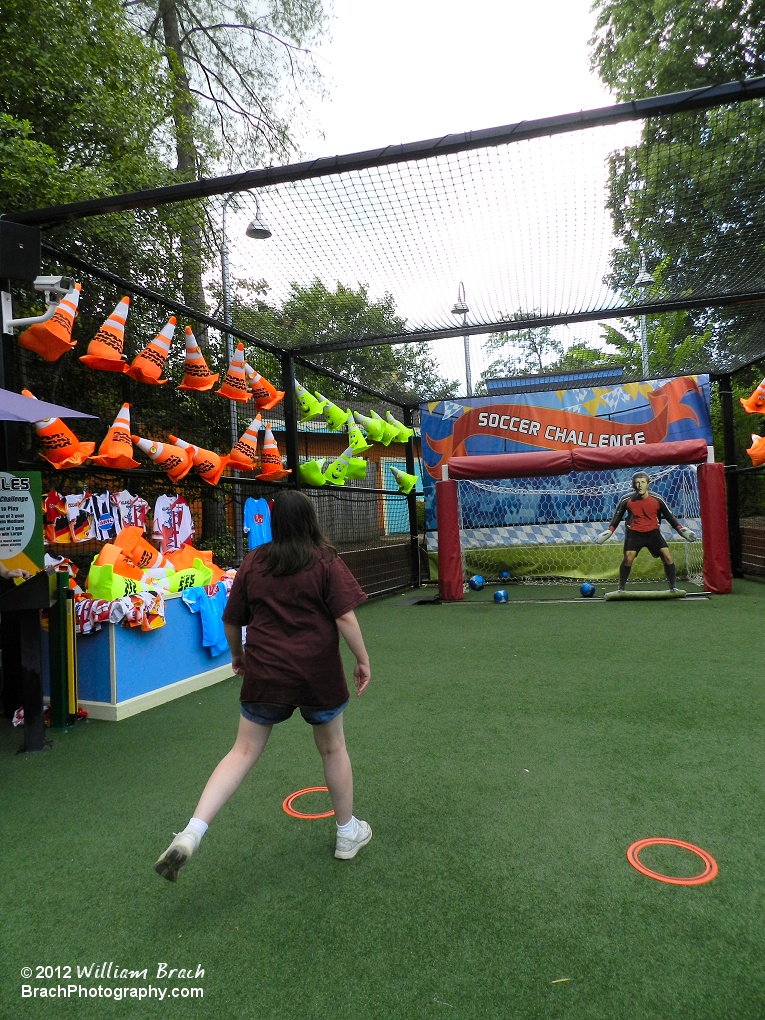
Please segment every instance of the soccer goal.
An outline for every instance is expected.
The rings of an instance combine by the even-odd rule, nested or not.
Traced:
[[[712,505],[700,490],[699,479],[705,469],[721,469],[721,465],[700,464],[708,456],[704,442],[656,444],[620,450],[547,452],[480,457],[456,457],[449,460],[450,481],[437,483],[439,582],[443,571],[453,591],[475,573],[489,580],[525,583],[558,583],[564,581],[617,581],[625,527],[621,523],[611,540],[599,546],[594,539],[608,526],[620,498],[631,490],[631,478],[636,470],[647,470],[652,491],[663,497],[673,514],[701,539],[689,544],[664,522],[662,528],[676,564],[678,578],[697,584],[704,583],[705,547],[709,545],[710,513],[720,517],[724,526],[714,523],[715,545],[727,544],[724,486],[713,485]],[[664,577],[662,562],[645,553],[635,560],[629,583],[662,581]]]

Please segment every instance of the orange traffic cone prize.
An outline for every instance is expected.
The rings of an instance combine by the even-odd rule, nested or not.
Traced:
[[[184,381],[178,386],[179,390],[200,392],[209,391],[219,379],[219,373],[212,373],[205,360],[198,345],[191,327],[185,326],[186,349]]]
[[[86,462],[95,450],[95,443],[87,442],[81,442],[61,419],[46,418],[38,420],[35,425],[43,450],[38,454],[58,470],[78,466]],[[36,396],[26,389],[22,389],[22,395],[34,400]]]
[[[195,471],[207,482],[212,485],[216,485],[229,462],[229,456],[221,457],[215,452],[194,446],[170,434],[170,441],[177,446],[192,452],[192,460]]]
[[[252,396],[248,388],[245,369],[244,346],[240,342],[236,348],[221,388],[215,392],[216,394],[238,402],[248,402]]]
[[[278,391],[272,384],[249,365],[245,363],[245,371],[248,384],[255,399],[256,407],[260,410],[269,410],[276,406],[284,397],[284,391]]]
[[[143,575],[142,570],[133,563],[126,555],[123,549],[112,543],[107,542],[102,547],[100,551],[93,561],[93,565],[100,567],[105,566],[112,566],[116,574],[141,582]]]
[[[172,482],[177,482],[183,479],[189,472],[193,465],[192,456],[189,450],[183,449],[176,446],[132,435],[132,442],[155,463],[157,467],[165,471]]]
[[[122,470],[140,467],[140,463],[133,458],[133,446],[130,428],[130,404],[125,402],[99,448],[97,456],[91,458],[91,462],[104,467]]]
[[[753,434],[751,437],[752,443],[751,447],[746,450],[752,461],[754,467],[758,467],[765,463],[765,437],[761,437]]]
[[[262,422],[261,416],[259,413],[249,424],[246,431],[232,449],[229,456],[230,463],[235,469],[250,471],[257,467],[257,453],[258,435]]]
[[[129,376],[137,381],[152,385],[164,385],[169,380],[160,378],[169,352],[176,325],[176,318],[171,316],[156,338],[140,353],[136,356],[127,372]]]
[[[129,366],[123,353],[125,325],[130,305],[130,298],[125,296],[119,302],[110,316],[104,323],[88,346],[86,355],[80,357],[80,361],[95,370],[123,373],[128,371]]]
[[[41,323],[34,324],[19,335],[19,345],[38,354],[45,360],[51,362],[58,360],[62,355],[76,346],[76,342],[72,338],[73,325],[76,318],[82,284],[76,283],[74,289],[64,296],[58,305],[51,319]]]
[[[142,529],[138,526],[130,526],[121,530],[115,539],[113,544],[123,551],[129,560],[143,571],[152,568],[159,568],[171,565],[163,554],[143,538]]]
[[[291,473],[291,470],[285,469],[274,437],[271,428],[266,424],[261,457],[261,473],[255,478],[271,481],[281,480]]]
[[[764,378],[749,398],[739,398],[742,405],[748,413],[761,413],[765,414],[765,380]]]

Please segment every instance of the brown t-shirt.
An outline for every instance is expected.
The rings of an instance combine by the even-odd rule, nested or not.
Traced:
[[[261,546],[246,556],[235,577],[223,616],[224,623],[247,627],[245,650],[245,669],[240,701],[330,709],[341,706],[349,697],[339,647],[339,633],[335,620],[365,601],[367,597],[341,558],[326,552],[319,553],[312,565],[291,576],[276,577],[264,571],[265,547]]]

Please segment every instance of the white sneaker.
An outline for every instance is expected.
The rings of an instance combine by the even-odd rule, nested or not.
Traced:
[[[354,836],[343,836],[338,833],[336,839],[335,857],[344,860],[352,859],[358,852],[363,847],[369,843],[372,837],[372,831],[370,826],[366,821],[358,820],[356,831]]]
[[[181,869],[192,855],[198,848],[198,841],[193,833],[187,832],[178,833],[170,845],[154,865],[154,870],[168,881],[175,882]]]

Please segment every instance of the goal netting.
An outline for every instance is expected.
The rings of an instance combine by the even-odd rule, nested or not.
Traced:
[[[524,477],[457,480],[458,521],[464,579],[479,573],[490,582],[504,580],[503,572],[509,574],[509,582],[541,583],[573,580],[616,581],[623,556],[624,523],[620,524],[611,540],[599,546],[595,540],[607,527],[620,499],[630,491],[634,467],[603,470],[585,470],[549,477]],[[680,522],[701,536],[701,515],[696,466],[688,464],[648,468],[651,491],[661,496]],[[662,532],[670,547],[679,578],[698,584],[702,584],[703,542],[687,543],[667,524],[662,521]],[[663,563],[645,551],[635,559],[629,583],[651,582],[664,579]]]

